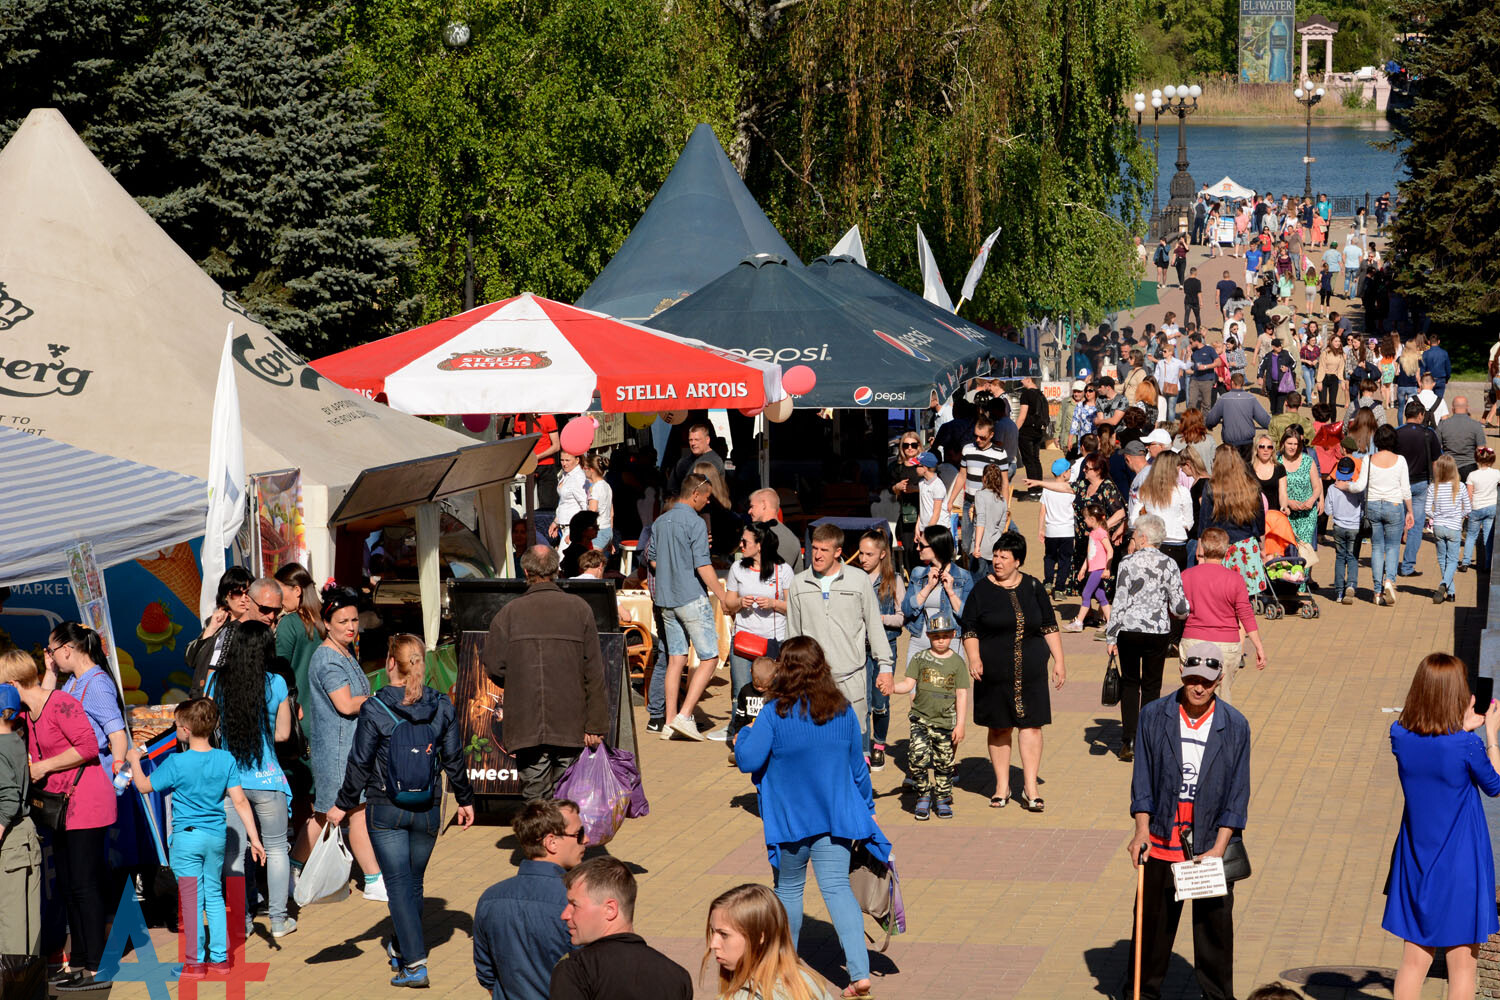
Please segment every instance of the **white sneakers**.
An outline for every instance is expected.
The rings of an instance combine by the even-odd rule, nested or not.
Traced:
[[[669,738],[674,732],[694,741],[702,741],[706,738],[700,733],[693,718],[678,713],[671,721],[668,727],[664,728],[663,736]]]

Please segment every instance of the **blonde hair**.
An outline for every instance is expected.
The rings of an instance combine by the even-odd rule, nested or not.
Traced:
[[[0,683],[14,684],[18,687],[29,688],[39,683],[41,678],[41,669],[30,654],[18,648],[13,648],[0,653]]]
[[[1399,356],[1399,364],[1404,374],[1410,377],[1417,375],[1420,366],[1421,352],[1416,343],[1419,338],[1415,338],[1404,345]]]
[[[691,471],[704,477],[712,495],[727,511],[731,506],[729,495],[723,478],[718,469],[711,462],[705,461],[697,462]]]
[[[738,966],[733,971],[718,967],[717,997],[730,997],[745,989],[750,996],[770,1000],[773,996],[790,1000],[817,1000],[818,996],[808,983],[819,984],[821,978],[798,959],[784,908],[770,888],[759,884],[744,884],[726,891],[711,903],[705,937],[711,942],[715,913],[745,938],[745,951]],[[707,950],[703,962],[704,970],[714,960],[711,950]]]
[[[1450,503],[1457,503],[1459,492],[1463,487],[1458,472],[1456,461],[1453,456],[1445,454],[1435,460],[1432,467],[1432,481],[1434,485],[1444,483],[1450,484]]]
[[[401,675],[401,683],[404,689],[403,704],[408,705],[416,703],[422,697],[425,680],[425,645],[422,639],[409,633],[399,633],[391,636],[388,645],[388,658],[394,660]],[[396,683],[396,677],[387,677],[392,684]]]
[[[1171,504],[1174,492],[1178,485],[1179,457],[1175,452],[1163,451],[1153,461],[1142,484],[1139,493],[1143,505],[1150,507],[1165,508]]]

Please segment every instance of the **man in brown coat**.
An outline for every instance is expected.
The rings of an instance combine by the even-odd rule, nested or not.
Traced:
[[[503,733],[505,748],[517,758],[524,799],[550,799],[564,771],[576,760],[583,746],[597,747],[607,729],[607,707],[602,656],[594,617],[585,600],[563,592],[555,582],[560,562],[555,548],[536,545],[522,554],[521,563],[528,585],[526,593],[505,605],[492,620],[483,655],[485,669],[500,689],[504,711]]]

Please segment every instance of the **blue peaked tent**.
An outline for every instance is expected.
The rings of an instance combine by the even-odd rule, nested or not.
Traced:
[[[673,168],[633,231],[576,305],[624,319],[642,320],[708,284],[754,253],[770,253],[795,261],[796,256],[760,209],[707,124],[697,125]]]

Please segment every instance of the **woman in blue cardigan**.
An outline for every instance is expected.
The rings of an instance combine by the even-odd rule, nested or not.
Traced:
[[[844,991],[845,998],[870,995],[870,965],[865,943],[863,917],[848,881],[852,843],[878,836],[869,771],[865,761],[860,723],[850,705],[835,685],[818,642],[804,635],[784,642],[763,712],[737,736],[735,751],[739,769],[750,774],[759,790],[759,805],[777,895],[786,910],[794,943],[799,938],[807,869],[810,862],[845,955],[851,985]]]
[[[950,621],[958,621],[975,581],[968,571],[954,563],[955,541],[948,528],[936,525],[925,528],[917,540],[917,554],[921,564],[913,569],[910,583],[902,603],[908,633],[908,660],[930,646],[926,636],[926,623],[929,616],[941,614]]]

